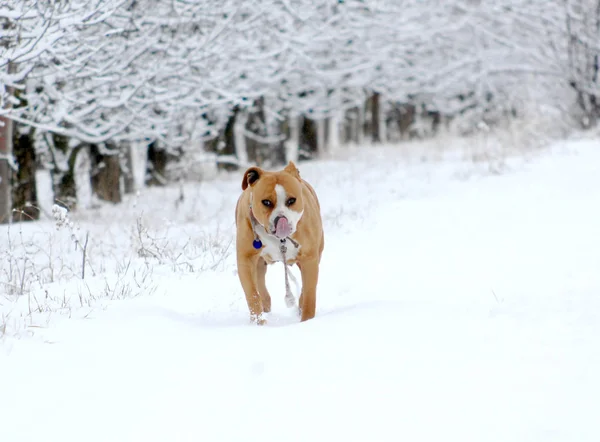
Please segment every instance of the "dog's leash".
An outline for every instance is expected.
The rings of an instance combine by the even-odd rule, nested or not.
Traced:
[[[294,305],[294,297],[291,291],[289,280],[289,269],[287,263],[286,257],[287,247],[286,242],[286,238],[280,240],[280,250],[282,255],[285,273],[285,288],[286,292],[285,297],[285,302],[287,307],[290,308]]]

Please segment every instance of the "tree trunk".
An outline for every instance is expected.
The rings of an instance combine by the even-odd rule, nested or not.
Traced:
[[[222,147],[219,151],[219,155],[223,155],[232,158],[237,152],[237,142],[240,141],[236,132],[236,123],[240,113],[238,105],[233,108],[232,113],[231,114],[223,131],[223,140]],[[236,165],[229,161],[225,161],[216,165],[220,169],[231,171],[237,169]]]
[[[364,131],[365,113],[365,109],[364,105],[362,105],[357,107],[357,117],[355,130],[356,132],[356,141],[358,145],[364,144]]]
[[[10,221],[12,208],[11,189],[12,167],[11,167],[13,147],[13,122],[7,118],[0,116],[0,223],[7,223]]]
[[[396,107],[398,119],[398,126],[401,139],[405,139],[406,140],[410,138],[410,129],[413,124],[415,120],[416,111],[416,107],[412,104],[400,104]]]
[[[371,132],[371,141],[374,143],[380,143],[382,140],[380,130],[380,122],[381,118],[380,111],[380,94],[375,92],[371,98],[371,122],[370,126]]]
[[[309,159],[313,157],[317,152],[318,148],[318,141],[317,126],[315,121],[305,117],[303,118],[300,135],[300,159]]]
[[[134,169],[134,160],[133,155],[134,155],[132,143],[123,143],[120,148],[122,153],[121,164],[121,168],[123,177],[124,193],[127,194],[131,194],[135,192],[136,188],[135,184]]]
[[[148,168],[149,176],[146,183],[148,186],[157,185],[164,185],[167,183],[166,174],[166,169],[168,158],[166,150],[158,147],[156,141],[148,145]]]
[[[346,110],[343,123],[344,131],[344,143],[349,144],[358,144],[358,129],[359,123],[357,122],[358,118],[358,108],[351,108]]]
[[[134,191],[140,190],[144,187],[146,180],[146,173],[148,166],[148,144],[143,141],[139,142],[133,142],[131,145],[130,155],[131,161],[132,173],[134,184]]]
[[[290,116],[288,119],[289,136],[285,143],[285,149],[286,163],[290,161],[297,162],[299,157],[300,136],[299,117],[295,116]]]
[[[323,153],[326,142],[326,123],[324,119],[320,119],[316,121],[317,129],[317,143],[316,150],[318,157]]]
[[[116,149],[113,150],[105,148],[101,150],[96,146],[92,146],[92,152],[94,167],[92,177],[92,186],[96,195],[103,200],[115,203],[121,202],[121,190],[120,179],[121,177],[119,155]]]
[[[68,138],[64,136],[56,134],[47,134],[46,136],[53,159],[54,166],[52,171],[53,183],[54,187],[55,201],[59,203],[70,210],[75,210],[77,201],[76,185],[74,175],[74,162],[79,148],[70,150],[68,144]]]
[[[81,145],[71,154],[72,157],[69,165],[73,179],[77,201],[77,206],[86,209],[92,207],[93,203],[92,172],[91,149],[89,145]]]
[[[13,206],[16,210],[13,215],[13,221],[20,221],[35,220],[39,219],[40,212],[38,207],[36,181],[36,155],[34,146],[32,142],[31,130],[26,133],[16,136],[13,148],[18,168],[14,175],[12,198],[13,196]]]
[[[236,116],[234,125],[233,126],[234,142],[235,154],[239,163],[242,167],[246,167],[249,163],[247,145],[246,143],[245,130],[248,118],[245,111],[240,111]]]
[[[378,124],[379,132],[380,142],[384,143],[389,141],[387,124],[388,122],[387,116],[389,108],[389,103],[382,101],[380,95],[379,102]]]
[[[12,210],[12,191],[11,187],[12,177],[13,151],[13,121],[0,115],[0,224],[10,222]],[[15,23],[6,18],[0,27],[0,32],[14,29]],[[3,39],[0,38],[0,48],[2,48],[3,52],[11,47],[11,38]],[[10,74],[16,72],[16,65],[9,61],[7,68],[7,73]],[[2,93],[7,92],[10,97],[14,91],[12,87],[5,88],[2,84]],[[7,101],[6,107],[7,109],[12,107],[11,101]]]
[[[327,151],[331,154],[335,153],[339,147],[340,143],[339,130],[339,121],[340,123],[339,115],[336,113],[330,117],[327,121],[328,127],[328,134]]]

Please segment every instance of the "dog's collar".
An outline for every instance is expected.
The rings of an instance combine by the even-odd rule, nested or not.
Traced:
[[[266,231],[264,232],[268,234],[268,233],[265,227],[260,224],[256,218],[253,213],[252,207],[251,203],[249,208],[250,214],[250,218],[252,229],[254,234],[253,247],[258,250],[262,248],[262,243],[256,230],[257,225],[259,225]]]

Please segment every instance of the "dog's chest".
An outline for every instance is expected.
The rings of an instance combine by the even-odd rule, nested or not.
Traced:
[[[282,262],[283,260],[281,249],[281,243],[279,239],[271,235],[257,233],[263,245],[260,255],[268,262]],[[286,260],[289,264],[295,262],[299,251],[300,246],[296,247],[289,241],[287,241]]]

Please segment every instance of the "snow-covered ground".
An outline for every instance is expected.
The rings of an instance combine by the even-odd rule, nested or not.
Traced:
[[[300,165],[301,172],[315,187],[321,199],[326,235],[315,319],[303,324],[284,304],[283,269],[278,264],[269,268],[268,282],[274,303],[267,327],[252,326],[235,271],[233,248],[233,214],[242,174],[221,175],[215,181],[184,185],[182,201],[179,188],[149,189],[117,206],[86,210],[72,216],[73,228],[48,221],[1,229],[4,251],[1,275],[10,281],[0,299],[4,335],[0,349],[0,442],[35,441],[427,441],[580,442],[600,439],[600,141],[583,140],[557,144],[540,154],[475,162],[465,159],[467,147],[450,148],[439,143],[348,150],[335,159]],[[72,235],[82,244],[89,231],[85,279],[81,280],[82,254]]]

